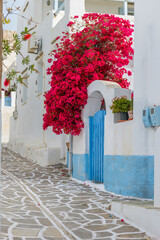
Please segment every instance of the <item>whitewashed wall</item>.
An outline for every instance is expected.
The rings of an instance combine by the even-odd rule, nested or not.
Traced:
[[[143,0],[139,1],[137,0],[135,6],[136,6],[135,13],[135,75],[134,88],[135,92],[134,115],[134,133],[133,146],[135,154],[146,155],[153,155],[154,149],[154,137],[155,129],[153,128],[146,129],[143,125],[142,118],[142,112],[144,107],[155,105],[160,105],[160,97],[159,91],[160,85],[159,76],[159,72],[160,40],[160,31],[158,25],[160,18],[158,11],[160,4],[158,0],[154,1],[154,4],[150,1]],[[145,14],[141,14],[142,9],[144,8]]]
[[[50,81],[50,77],[45,74],[46,70],[49,66],[47,59],[49,58],[48,54],[55,48],[55,41],[56,37],[62,35],[62,32],[67,30],[66,26],[71,16],[77,15],[81,15],[86,11],[90,11],[89,1],[81,0],[83,1],[75,0],[65,0],[65,11],[60,11],[58,15],[54,17],[53,2],[52,0],[50,6],[47,6],[47,1],[31,0],[26,10],[25,7],[27,2],[26,0],[22,9],[22,14],[28,19],[32,18],[37,25],[36,32],[37,37],[42,39],[42,48],[43,54],[41,58],[43,62],[44,71],[43,78],[43,92],[38,94],[36,82],[38,78],[38,74],[34,73],[28,76],[28,88],[24,90],[24,86],[19,86],[17,90],[17,97],[16,106],[18,113],[18,119],[11,118],[10,141],[10,147],[14,150],[21,153],[23,155],[28,157],[42,165],[57,163],[66,156],[66,148],[65,144],[68,140],[68,136],[58,136],[53,133],[51,128],[46,131],[43,131],[42,124],[43,124],[42,117],[44,110],[44,99],[43,95],[50,87],[48,83]],[[35,24],[28,25],[28,21],[23,18],[19,18],[18,27],[18,32],[22,31],[25,25],[31,28]],[[36,69],[40,58],[36,60],[37,54],[29,54],[31,60],[35,65]],[[21,72],[25,69],[21,64],[21,60],[18,56],[17,62],[18,68]],[[23,54],[26,56],[28,47],[28,41],[26,41],[22,49]],[[27,91],[27,101],[21,101],[24,97],[23,91]],[[93,10],[97,8],[97,2],[92,1]],[[109,6],[105,9],[110,9]],[[109,4],[107,1],[105,5]],[[25,72],[24,75],[29,73]]]

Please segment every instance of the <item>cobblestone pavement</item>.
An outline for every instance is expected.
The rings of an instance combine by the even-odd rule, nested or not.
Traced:
[[[1,183],[2,187],[1,220],[2,225],[1,230],[1,240],[46,240],[84,239],[109,240],[143,240],[147,240],[151,239],[144,233],[115,216],[110,211],[110,204],[113,196],[106,192],[104,192],[86,185],[75,182],[68,177],[67,170],[68,169],[50,166],[46,168],[43,168],[36,164],[5,148],[2,148],[2,170]]]

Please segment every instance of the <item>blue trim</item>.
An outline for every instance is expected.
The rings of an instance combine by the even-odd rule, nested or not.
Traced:
[[[106,190],[117,194],[121,194],[127,196],[139,197],[153,199],[154,193],[154,156],[130,156],[108,155],[104,157],[104,185]]]
[[[73,177],[82,181],[88,180],[89,178],[89,159],[88,154],[73,154]]]

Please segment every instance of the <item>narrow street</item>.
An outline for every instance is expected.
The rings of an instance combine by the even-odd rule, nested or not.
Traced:
[[[130,225],[115,216],[109,211],[111,202],[114,197],[106,192],[104,192],[86,185],[77,183],[68,177],[67,169],[61,168],[60,166],[43,168],[36,164],[5,148],[2,148],[2,164],[1,187],[2,192],[1,203],[1,240],[46,240],[80,239],[113,240],[132,240],[147,240],[151,239],[144,233]]]

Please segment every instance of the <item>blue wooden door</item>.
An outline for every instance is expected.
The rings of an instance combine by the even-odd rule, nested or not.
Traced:
[[[99,111],[92,117],[89,117],[89,150],[90,170],[90,180],[96,182],[103,182],[103,175],[104,155],[104,121],[105,111],[103,110]]]

